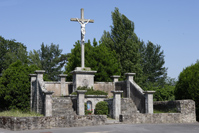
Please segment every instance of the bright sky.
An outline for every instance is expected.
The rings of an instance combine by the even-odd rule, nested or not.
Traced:
[[[110,25],[112,25],[111,12],[114,11],[115,7],[118,7],[120,12],[135,23],[135,32],[139,38],[145,42],[150,41],[161,46],[165,56],[165,65],[168,69],[168,76],[172,78],[177,78],[181,71],[186,67],[196,62],[199,57],[199,0],[69,0],[0,0],[0,36],[2,36],[6,39],[13,39],[26,45],[28,51],[35,49],[36,50],[40,49],[40,45],[43,43],[50,45],[51,43],[58,44],[61,49],[63,49],[63,53],[69,53],[73,47],[73,44],[78,40],[80,40],[80,24],[76,22],[71,22],[69,18],[80,18],[80,9],[84,7],[85,19],[94,19],[95,23],[90,23],[86,25],[86,33],[85,40],[96,38],[98,42],[102,35],[104,30],[110,31]]]

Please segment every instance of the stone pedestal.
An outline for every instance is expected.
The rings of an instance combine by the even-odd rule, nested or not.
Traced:
[[[119,75],[114,75],[110,77],[112,78],[114,83],[117,82],[118,82],[118,81],[120,77]]]
[[[47,116],[52,116],[52,101],[53,103],[52,98],[52,94],[55,92],[44,92],[44,99],[45,97],[44,106],[44,115]]]
[[[76,91],[77,93],[77,115],[85,115],[85,104],[84,106],[85,92],[86,94],[87,90],[78,90]]]
[[[133,82],[133,78],[135,75],[135,73],[125,73],[127,80],[127,98],[130,98],[130,82]]]
[[[121,93],[122,95],[123,91],[111,91],[113,94],[113,118],[117,120],[119,120],[119,116],[121,113]]]
[[[67,75],[68,74],[61,74],[59,75],[60,79],[61,86],[60,95],[60,96],[64,96],[68,95],[68,91],[67,93],[65,88],[67,87],[66,86],[65,82]]]
[[[144,91],[145,99],[145,113],[153,113],[153,94],[156,92],[154,91]]]
[[[89,87],[93,87],[94,83],[94,77],[95,75],[94,74],[98,71],[91,71],[91,69],[89,68],[85,68],[77,67],[74,71],[70,72],[73,74],[73,92],[77,90],[76,89],[80,86],[83,86],[81,87],[85,86]]]

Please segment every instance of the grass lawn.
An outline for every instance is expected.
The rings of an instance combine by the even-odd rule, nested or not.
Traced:
[[[6,111],[0,112],[0,118],[2,116],[6,116],[21,117],[30,117],[39,116],[43,116],[43,115],[38,113],[32,112],[24,112],[17,110],[9,110],[11,111]]]

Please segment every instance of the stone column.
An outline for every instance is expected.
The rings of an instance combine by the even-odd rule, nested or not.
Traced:
[[[77,93],[77,115],[85,115],[85,108],[84,104],[85,94],[87,91],[88,90],[78,90],[76,91]]]
[[[133,82],[133,78],[135,75],[135,73],[125,73],[127,80],[127,98],[130,98],[130,82]]]
[[[44,92],[45,101],[44,102],[44,115],[47,116],[52,116],[52,104],[53,100],[52,99],[52,94],[55,92]]]
[[[67,75],[65,74],[60,74],[59,77],[60,77],[61,87],[60,94],[61,92],[60,96],[64,96],[68,95],[68,93],[66,89],[66,85],[65,82]]]
[[[144,91],[145,99],[145,113],[153,113],[153,94],[156,92],[154,91]]]
[[[35,111],[36,113],[36,96],[35,98],[36,94],[35,96],[36,88],[36,84],[37,86],[36,81],[36,79],[37,75],[35,74],[30,74],[31,78],[30,84],[31,82],[30,96],[30,111]]]
[[[119,120],[119,116],[121,113],[121,93],[122,95],[123,91],[111,91],[113,94],[113,118],[117,120]]]
[[[43,100],[42,94],[43,96],[42,92],[42,88],[44,87],[43,75],[45,72],[45,70],[36,70],[35,73],[37,74],[37,78],[36,83],[37,83],[36,88],[36,103],[37,107],[36,105],[36,112],[38,113],[42,113],[40,114],[44,113],[42,111],[43,103],[42,98]]]
[[[112,78],[114,83],[117,82],[119,81],[117,80],[121,77],[118,75],[114,75],[110,77]]]

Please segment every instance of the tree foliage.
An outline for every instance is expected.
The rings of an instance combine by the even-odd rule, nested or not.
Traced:
[[[9,67],[9,65],[17,61],[18,60],[19,60],[23,63],[26,63],[27,62],[28,54],[27,56],[26,46],[25,46],[21,43],[15,41],[17,40],[7,40],[0,36],[0,73],[1,73]]]
[[[51,44],[50,46],[46,45],[45,46],[43,42],[40,50],[36,51],[37,50],[30,51],[29,56],[29,57],[31,64],[36,64],[39,68],[40,69],[45,70],[45,80],[50,80],[55,81],[53,80],[58,80],[58,75],[62,73],[62,68],[66,63],[67,59],[67,55],[65,54],[61,54],[63,50],[59,49],[59,45]]]
[[[3,73],[2,77],[0,79],[0,109],[19,109],[25,111],[29,111],[30,107],[30,78],[29,74],[34,73],[34,71],[38,68],[34,65],[28,66],[27,64],[23,64],[20,60],[17,61],[9,66]]]
[[[90,67],[93,69],[91,70],[96,70],[97,72],[95,75],[95,81],[111,81],[111,80],[110,76],[115,75],[120,75],[120,66],[116,57],[116,53],[108,48],[102,43],[101,43],[98,45],[94,38],[93,45],[93,47],[90,42],[89,40],[88,43],[85,43],[85,65],[86,67]],[[72,71],[77,67],[80,67],[81,63],[81,48],[79,40],[74,46],[74,49],[71,50],[71,53],[68,62],[66,66],[66,72],[64,72],[68,74],[68,80],[72,80],[72,75],[69,73]]]
[[[118,8],[115,8],[115,10],[112,14],[113,25],[111,27],[111,32],[107,32],[105,31],[101,39],[101,40],[107,47],[116,52],[117,56],[121,65],[121,74],[123,79],[125,78],[124,75],[125,73],[130,72],[135,72],[136,74],[136,80],[138,83],[141,82],[142,68],[141,69],[140,59],[139,46],[141,42],[138,38],[136,34],[134,32],[134,23],[131,21],[124,15],[120,13]]]
[[[196,110],[198,120],[199,118],[199,61],[196,62],[196,63],[192,65],[185,68],[180,74],[178,78],[178,80],[175,89],[175,96],[177,100],[184,99],[190,99],[194,100],[196,104]]]

